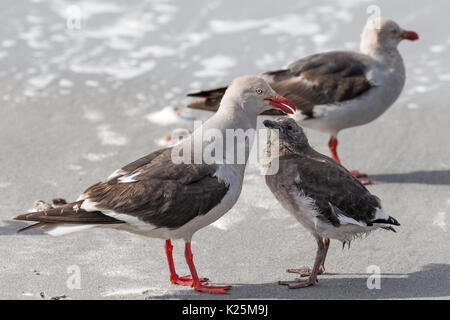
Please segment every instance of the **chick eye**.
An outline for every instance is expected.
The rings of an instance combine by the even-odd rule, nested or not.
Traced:
[[[258,95],[261,95],[263,92],[264,91],[260,88],[258,88],[255,90]]]
[[[288,125],[287,128],[288,130],[292,130],[292,126],[290,125]]]

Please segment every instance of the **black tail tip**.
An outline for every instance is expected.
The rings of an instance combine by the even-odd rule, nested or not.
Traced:
[[[374,224],[388,224],[398,226],[400,226],[400,223],[394,218],[390,216],[389,217],[388,219],[379,219],[372,221],[366,225],[371,226]]]
[[[398,232],[391,226],[387,227],[383,227],[383,229],[393,231],[394,233]]]
[[[388,223],[393,225],[400,226],[400,223],[394,218],[390,216],[388,220]]]

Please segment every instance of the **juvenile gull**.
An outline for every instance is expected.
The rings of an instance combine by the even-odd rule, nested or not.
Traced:
[[[165,249],[168,261],[171,283],[191,286],[197,291],[211,293],[225,293],[229,286],[212,286],[204,283],[206,279],[199,278],[194,265],[190,241],[196,231],[214,222],[232,208],[240,195],[245,168],[252,142],[257,119],[258,114],[273,107],[287,113],[295,113],[295,107],[292,102],[280,96],[259,76],[243,76],[234,80],[223,97],[220,107],[217,113],[207,121],[190,136],[171,148],[158,150],[131,163],[116,171],[103,182],[99,182],[85,190],[76,202],[66,204],[59,208],[15,216],[17,220],[37,221],[40,227],[50,234],[57,235],[98,227],[109,227],[127,231],[145,236],[165,239]],[[204,153],[211,145],[211,141],[204,138],[203,134],[212,131],[223,137],[223,146],[227,146],[227,136],[225,132],[230,129],[234,130],[241,129],[250,133],[248,138],[237,142],[233,135],[230,143],[235,155],[243,151],[245,158],[243,162],[225,162],[227,149],[222,157],[216,156],[211,163],[203,160]],[[185,256],[191,275],[183,277],[177,276],[172,256],[172,245],[170,239],[183,239],[185,243]],[[193,160],[180,163],[173,158],[179,154],[183,156],[190,155]],[[200,162],[195,162],[197,153],[200,149]],[[220,149],[212,149],[216,154]]]
[[[405,39],[413,41],[418,39],[417,33],[400,28],[396,22],[386,18],[368,20],[362,32],[360,46],[360,52],[342,51],[334,51],[316,54],[301,59],[289,65],[286,69],[268,72],[262,75],[275,91],[291,100],[297,105],[298,112],[292,117],[303,126],[324,132],[330,135],[328,146],[332,157],[336,162],[341,163],[337,153],[338,140],[337,135],[341,130],[369,123],[385,112],[398,98],[403,88],[405,81],[405,69],[403,60],[397,48],[398,44]],[[188,94],[188,96],[201,98],[190,103],[188,107],[196,109],[215,111],[227,87],[217,89]],[[355,170],[351,173],[360,178],[367,176]],[[280,114],[271,110],[263,114]],[[367,179],[364,184],[370,183]]]
[[[279,153],[277,157],[267,152],[269,167],[273,161],[278,161],[278,172],[273,175],[266,175],[266,183],[278,201],[308,230],[312,233],[317,242],[318,248],[313,268],[288,269],[288,272],[299,273],[303,276],[309,276],[308,280],[283,281],[279,284],[285,284],[292,288],[298,288],[313,285],[317,282],[317,275],[324,272],[324,264],[330,240],[335,239],[349,244],[354,238],[379,228],[395,231],[391,225],[400,225],[397,221],[386,213],[382,208],[380,200],[369,192],[353,175],[338,163],[311,148],[301,127],[291,118],[284,117],[273,121],[267,120],[262,123],[272,130],[267,150],[271,150],[271,145],[278,135],[279,147]]]

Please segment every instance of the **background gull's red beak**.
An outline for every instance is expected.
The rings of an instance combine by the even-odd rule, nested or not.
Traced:
[[[416,32],[407,30],[404,30],[400,35],[401,38],[404,39],[412,41],[418,40],[419,38],[418,34]]]
[[[270,101],[270,104],[274,107],[281,110],[282,111],[287,114],[292,114],[296,111],[296,107],[294,103],[290,100],[278,94],[275,94],[275,96],[271,96],[264,99],[265,100]]]

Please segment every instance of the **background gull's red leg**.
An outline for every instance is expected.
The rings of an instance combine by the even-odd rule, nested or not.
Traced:
[[[341,164],[341,162],[338,156],[337,152],[338,140],[335,136],[331,136],[328,143],[329,150],[332,158],[334,160],[338,163]],[[351,170],[350,173],[357,178],[363,178],[367,177],[367,174],[361,173],[359,171],[355,170]],[[360,181],[363,185],[369,185],[371,184],[370,180],[365,179]]]
[[[340,160],[337,153],[337,149],[338,141],[336,137],[332,136],[331,136],[328,143],[329,149],[332,159],[336,161],[337,163],[341,164]]]
[[[351,174],[358,178],[362,178],[367,177],[367,174],[363,173],[361,173],[357,170],[352,170],[349,172],[353,173]]]

